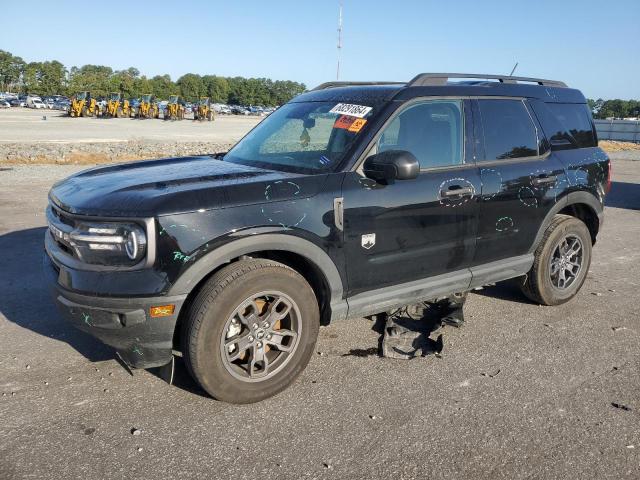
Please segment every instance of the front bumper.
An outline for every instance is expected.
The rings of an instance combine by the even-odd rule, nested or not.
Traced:
[[[186,299],[186,295],[170,297],[165,296],[124,298],[120,297],[95,296],[77,293],[62,287],[58,279],[68,267],[55,265],[45,251],[43,258],[43,268],[55,302],[65,318],[75,327],[90,334],[115,349],[124,362],[135,368],[146,368],[164,365],[171,360],[175,327],[181,307]],[[154,318],[149,315],[151,306],[175,304],[173,315]]]

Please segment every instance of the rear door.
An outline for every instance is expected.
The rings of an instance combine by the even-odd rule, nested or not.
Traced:
[[[545,216],[556,201],[556,196],[559,192],[559,184],[564,178],[564,169],[556,157],[550,154],[548,144],[533,112],[525,99],[509,98],[479,98],[472,101],[478,139],[478,163],[482,184],[477,244],[473,265],[478,265],[524,255],[528,253]]]
[[[480,191],[480,181],[477,168],[473,160],[472,127],[470,103],[461,99],[426,99],[412,102],[401,108],[379,133],[372,153],[389,149],[407,150],[414,154],[420,162],[421,170],[417,179],[381,185],[365,177],[357,171],[347,173],[343,184],[345,253],[350,296],[362,292],[466,269],[473,259],[477,221],[477,196]]]

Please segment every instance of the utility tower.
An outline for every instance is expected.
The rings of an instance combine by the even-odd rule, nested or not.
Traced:
[[[337,54],[337,67],[336,80],[339,80],[340,74],[340,63],[342,44],[342,2],[339,2],[339,9],[338,30],[337,28],[338,33]]]

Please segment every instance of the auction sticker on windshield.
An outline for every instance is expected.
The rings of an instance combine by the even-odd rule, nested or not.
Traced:
[[[335,122],[333,128],[344,129],[354,133],[358,133],[366,123],[367,121],[366,119],[358,118],[351,116],[345,115],[341,115]]]
[[[362,118],[368,114],[372,109],[372,107],[352,104],[339,103],[330,110],[329,113],[333,113],[351,116],[353,117]]]

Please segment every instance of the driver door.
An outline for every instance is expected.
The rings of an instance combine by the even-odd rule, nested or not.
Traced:
[[[471,109],[468,101],[459,99],[413,101],[399,110],[381,130],[373,148],[373,152],[391,149],[411,151],[420,162],[420,172],[417,179],[393,182],[385,186],[367,178],[359,171],[348,172],[343,183],[345,253],[348,278],[348,295],[352,296],[384,287],[415,281],[457,271],[460,275],[448,275],[444,282],[455,282],[447,288],[462,290],[470,283],[469,267],[474,255],[478,213],[477,195],[481,190],[479,175],[473,156]]]

